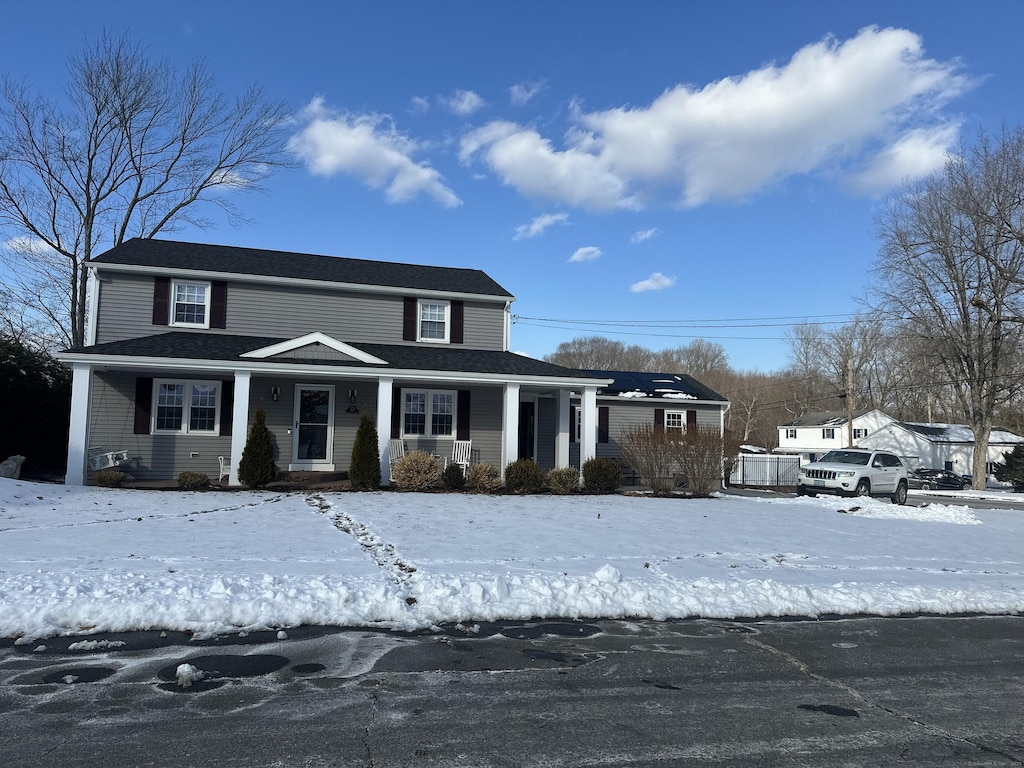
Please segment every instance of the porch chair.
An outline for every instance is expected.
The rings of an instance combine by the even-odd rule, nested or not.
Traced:
[[[88,450],[88,464],[89,470],[93,472],[108,469],[116,469],[123,466],[132,464],[133,460],[129,458],[127,450],[117,450],[111,451],[101,447],[90,447]]]
[[[224,456],[218,456],[219,470],[218,482],[230,476],[230,460]]]
[[[467,473],[471,455],[471,440],[455,440],[453,443],[452,456],[445,461],[445,468],[452,464],[460,465],[464,476]]]
[[[390,446],[389,472],[396,462],[404,458],[406,450],[404,441],[400,439],[390,439]]]

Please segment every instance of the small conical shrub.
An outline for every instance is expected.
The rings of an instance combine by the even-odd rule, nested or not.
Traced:
[[[273,461],[273,450],[272,437],[265,423],[265,414],[263,408],[258,408],[255,413],[254,422],[249,431],[238,469],[238,476],[241,483],[251,488],[262,487],[276,478],[278,470]]]
[[[378,434],[374,420],[367,414],[362,414],[360,424],[357,430],[352,451],[349,475],[351,486],[354,490],[372,490],[379,489],[381,485],[381,479],[380,458],[378,448]]]

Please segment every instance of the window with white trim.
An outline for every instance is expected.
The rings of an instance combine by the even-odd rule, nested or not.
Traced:
[[[787,428],[786,431],[786,439],[796,439],[797,435],[797,430],[794,428],[791,429]]]
[[[411,436],[452,436],[455,432],[456,395],[455,391],[404,390],[403,405],[403,434]]]
[[[835,439],[835,428],[822,428],[822,439]]]
[[[152,411],[152,433],[219,434],[220,381],[197,381],[163,380],[154,380],[154,399]]]
[[[211,288],[210,282],[196,281],[172,280],[170,292],[170,302],[169,325],[176,326],[199,328],[209,328]]]
[[[664,415],[665,420],[664,424],[666,432],[677,432],[682,433],[686,431],[686,411],[666,411]]]
[[[859,439],[867,436],[868,430],[864,428],[859,429],[855,428],[853,431],[853,439]]]
[[[427,300],[420,299],[418,303],[417,341],[448,343],[450,336],[450,301]]]

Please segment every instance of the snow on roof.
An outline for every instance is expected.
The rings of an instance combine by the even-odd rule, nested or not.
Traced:
[[[933,442],[968,443],[974,443],[974,433],[970,426],[959,424],[900,422],[901,426]],[[1002,427],[993,427],[989,440],[990,444],[1013,444],[1024,443],[1024,438]]]

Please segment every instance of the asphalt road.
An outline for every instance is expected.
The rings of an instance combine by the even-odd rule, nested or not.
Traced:
[[[551,766],[1024,766],[1024,617],[1013,617],[856,619],[788,622],[600,621],[483,624],[416,635],[356,630],[305,629],[205,641],[155,633],[59,639],[24,645],[0,642],[0,767],[95,766]],[[179,685],[176,671],[185,662],[206,675],[187,687]],[[102,641],[99,647],[71,645],[82,640]]]

